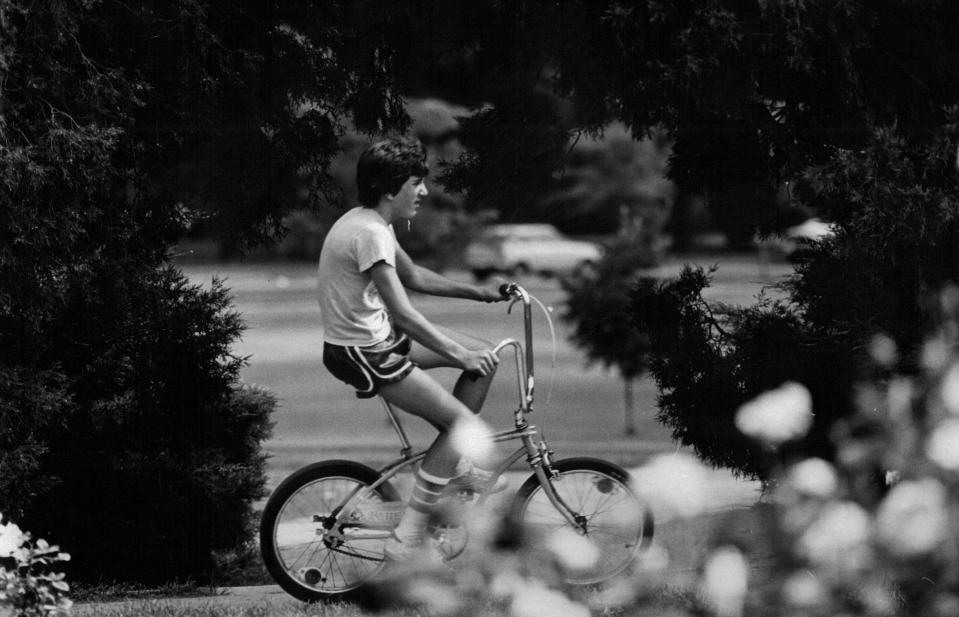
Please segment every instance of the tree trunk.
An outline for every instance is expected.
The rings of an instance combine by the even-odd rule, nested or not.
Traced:
[[[624,434],[631,436],[636,435],[635,411],[633,386],[634,380],[631,378],[623,377],[624,393]]]

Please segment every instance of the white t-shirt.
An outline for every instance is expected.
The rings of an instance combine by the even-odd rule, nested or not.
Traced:
[[[393,229],[375,210],[364,207],[356,207],[344,214],[331,228],[324,242],[319,261],[318,293],[324,328],[324,340],[333,344],[347,346],[368,346],[387,340],[391,330],[387,309],[372,280],[369,270],[376,262],[383,261],[394,267],[397,243]]]

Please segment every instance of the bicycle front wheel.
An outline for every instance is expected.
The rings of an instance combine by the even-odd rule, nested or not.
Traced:
[[[559,505],[555,505],[535,474],[519,488],[511,509],[513,520],[519,524],[524,535],[534,543],[547,542],[552,535],[565,528],[583,535],[597,550],[597,557],[591,566],[564,570],[567,581],[574,584],[593,585],[607,581],[626,570],[641,549],[649,545],[653,534],[653,518],[649,509],[640,499],[632,488],[630,474],[616,465],[599,459],[585,458],[572,458],[553,462],[552,467],[559,475],[550,483],[560,501]],[[564,515],[562,508],[577,524],[572,524]]]
[[[261,519],[260,532],[261,552],[268,570],[274,579],[286,592],[303,601],[313,601],[345,598],[378,573],[383,565],[383,546],[390,534],[389,525],[365,525],[357,515],[342,512],[349,501],[351,512],[362,512],[364,508],[381,508],[388,502],[396,502],[399,498],[393,486],[385,482],[374,491],[368,490],[380,477],[376,470],[352,461],[333,460],[314,464],[297,471],[280,484],[268,500]]]

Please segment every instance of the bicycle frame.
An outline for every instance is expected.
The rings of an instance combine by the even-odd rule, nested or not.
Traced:
[[[514,339],[504,339],[493,350],[498,354],[507,347],[514,349],[519,393],[519,404],[514,413],[514,428],[492,434],[492,440],[496,443],[519,439],[523,444],[500,463],[494,471],[497,476],[505,472],[525,455],[527,462],[533,470],[549,500],[571,525],[582,533],[586,532],[584,525],[574,511],[563,500],[553,488],[552,483],[558,474],[552,469],[551,462],[552,453],[544,439],[535,444],[536,428],[527,422],[526,417],[533,409],[535,379],[533,367],[531,297],[528,292],[514,282],[507,288],[513,299],[507,311],[518,301],[523,303],[524,319],[525,347]],[[380,477],[375,483],[365,488],[366,492],[373,491],[405,469],[410,468],[425,457],[426,450],[415,452],[395,410],[389,402],[381,398],[387,415],[400,441],[402,456],[377,470]],[[355,498],[365,489],[357,486],[334,515],[339,519],[353,511]],[[479,494],[477,505],[485,503],[487,495]]]

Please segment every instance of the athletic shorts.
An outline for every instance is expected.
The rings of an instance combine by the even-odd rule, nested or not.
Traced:
[[[399,382],[412,372],[416,365],[408,358],[411,348],[411,341],[405,333],[392,333],[386,341],[368,347],[352,346],[342,346],[324,342],[323,358],[324,366],[338,379],[355,388],[357,397],[362,398],[371,398],[377,395],[380,386]]]

